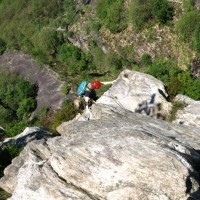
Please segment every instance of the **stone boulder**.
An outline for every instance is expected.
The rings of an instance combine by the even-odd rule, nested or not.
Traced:
[[[58,129],[60,136],[43,140],[33,141],[26,146],[19,156],[12,161],[12,164],[5,169],[5,175],[0,180],[0,187],[13,194],[10,200],[58,200],[64,200],[68,199],[79,200],[125,200],[129,199],[140,200],[186,200],[190,195],[191,199],[199,199],[199,166],[200,156],[199,152],[200,146],[200,128],[169,123],[132,112],[119,106],[114,107],[110,105],[95,104],[92,108],[93,119],[86,122],[74,120],[60,125]]]
[[[184,103],[186,105],[182,110],[178,110],[178,111],[176,115],[176,120],[173,121],[173,122],[186,125],[196,126],[200,127],[200,101],[196,101],[186,96],[180,94],[175,97],[175,101],[178,101]]]
[[[24,131],[16,136],[11,138],[5,138],[3,142],[2,141],[2,145],[13,145],[17,147],[25,146],[25,145],[34,140],[39,140],[43,138],[48,138],[53,136],[53,134],[47,131],[45,128],[41,127],[26,127]]]
[[[167,93],[166,93],[164,84],[159,80],[150,75],[143,73],[128,70],[124,70],[119,76],[115,82],[110,89],[106,92],[104,94],[97,102],[98,103],[121,107],[121,108],[129,110],[134,112],[143,113],[147,115],[155,115],[151,112],[151,108],[155,108],[159,106],[158,110],[162,110],[162,114],[166,116],[170,112],[171,108],[171,103],[167,101],[168,97]]]

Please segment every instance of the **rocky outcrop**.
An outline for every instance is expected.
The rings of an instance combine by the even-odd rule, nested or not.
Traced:
[[[66,100],[67,96],[61,92],[61,88],[63,87],[64,82],[60,80],[57,73],[53,72],[50,68],[43,66],[43,68],[41,68],[28,56],[27,55],[13,52],[7,52],[0,56],[0,67],[4,66],[13,71],[17,73],[27,80],[28,80],[34,84],[38,84],[37,105],[37,109],[38,109],[45,106],[48,107],[52,107],[50,108],[56,109],[60,108],[64,100]]]
[[[39,140],[45,138],[53,137],[53,134],[47,131],[45,128],[41,127],[27,127],[23,132],[14,137],[10,138],[5,138],[1,145],[13,145],[17,147],[21,147],[24,146],[30,142],[34,140]]]
[[[165,100],[166,95],[163,84],[150,76],[127,70],[125,70],[114,83],[111,88],[91,107],[89,119],[84,117],[85,113],[70,121],[61,124],[56,130],[61,134],[57,137],[32,141],[26,146],[19,156],[14,159],[11,165],[6,168],[4,172],[5,176],[0,179],[0,187],[13,194],[10,200],[58,200],[64,200],[68,199],[79,200],[125,200],[129,199],[140,200],[183,200],[200,199],[199,185],[200,181],[200,169],[199,165],[200,159],[200,128],[171,123],[136,113],[139,104],[145,101],[149,104],[166,104],[169,106],[163,106],[165,112],[168,112],[168,108],[172,105]],[[140,95],[138,87],[143,88],[142,93],[145,95]],[[140,80],[140,84],[136,83]]]
[[[165,86],[162,82],[150,75],[134,71],[126,70],[121,73],[116,81],[112,86],[98,101],[98,103],[121,107],[134,112],[143,113],[147,115],[157,115],[157,110],[155,114],[154,112],[158,105],[160,107],[159,113],[161,109],[162,115],[168,115],[171,109],[171,103],[167,101],[168,96],[165,90]]]
[[[177,101],[181,102],[185,104],[185,107],[177,112],[176,116],[176,120],[173,121],[176,123],[187,125],[196,126],[200,127],[200,101],[196,101],[186,96],[180,94],[176,96],[175,101]]]
[[[162,120],[158,120],[129,111],[119,107],[114,107],[101,104],[95,104],[92,109],[93,119],[86,122],[78,121],[63,123],[58,129],[61,136],[44,140],[34,141],[28,144],[22,152],[19,157],[15,158],[10,166],[5,169],[5,175],[0,182],[0,186],[7,191],[12,193],[11,200],[32,200],[79,199],[88,200],[101,199],[114,200],[118,199],[122,200],[129,199],[170,199],[185,200],[190,194],[194,196],[199,186],[199,162],[200,156],[198,150],[200,146],[200,129],[168,123]]]

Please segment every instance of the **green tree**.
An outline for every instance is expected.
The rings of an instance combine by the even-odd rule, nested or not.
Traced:
[[[145,0],[141,1],[139,0],[135,0],[131,2],[129,12],[130,20],[132,24],[136,31],[138,31],[144,28],[147,23],[151,20],[153,16],[152,17],[151,6],[151,0]]]
[[[92,61],[97,71],[103,72],[104,71],[105,63],[105,55],[103,51],[101,51],[103,50],[97,47],[93,47],[95,48],[92,48],[91,52],[92,56]]]
[[[1,126],[5,126],[4,125],[8,123],[6,122],[12,121],[13,117],[12,114],[13,113],[9,111],[11,110],[4,108],[1,104],[0,107],[0,122]]]
[[[68,24],[67,25],[73,22],[74,19],[76,14],[76,6],[74,1],[72,0],[64,0],[63,6],[65,14],[63,17],[63,19],[62,19],[64,23]]]
[[[57,28],[62,25],[61,22],[61,17],[64,13],[63,4],[64,4],[63,0],[48,0],[50,1],[42,0],[16,0],[14,1],[9,0],[5,1],[2,1],[0,8],[1,17],[0,18],[0,38],[4,40],[6,44],[7,49],[12,50],[21,50],[26,53],[31,54],[40,61],[44,63],[50,63],[56,56],[58,46],[63,42],[61,37],[58,36]]]
[[[105,60],[105,67],[104,65],[105,71],[110,71],[108,70],[115,71],[122,69],[122,64],[121,60],[117,55],[112,53],[108,53],[107,55],[106,53]]]
[[[40,32],[36,32],[33,36],[32,38],[32,42],[35,48],[35,54],[41,58],[43,57],[43,61],[46,63],[49,61],[52,61],[53,56],[55,55],[57,51],[57,47],[59,46],[61,42],[57,36],[57,32],[54,30],[50,28],[43,28]],[[47,59],[47,61],[45,60],[44,59]]]
[[[176,24],[176,31],[179,36],[180,39],[186,42],[190,42],[199,23],[200,19],[200,14],[199,12],[194,10],[195,11],[188,12],[183,14],[180,18]]]
[[[17,110],[17,115],[19,119],[22,119],[24,115],[26,115],[34,110],[36,106],[36,101],[32,98],[26,98],[22,100],[19,104],[19,106]]]
[[[62,109],[56,111],[56,113],[52,113],[52,111],[47,112],[46,116],[43,117],[40,122],[42,125],[46,127],[51,131],[55,133],[56,132],[56,128],[63,122],[69,121],[69,120],[73,119],[76,115],[78,111],[75,108],[72,102],[73,101],[69,101],[71,100],[64,102]]]
[[[183,8],[185,12],[189,12],[195,10],[195,1],[197,0],[183,0]]]
[[[26,118],[24,122],[24,115],[27,116],[30,112],[34,110],[36,106],[36,103],[37,87],[33,85],[16,74],[7,70],[5,69],[7,68],[1,68],[0,71],[1,76],[0,77],[0,124],[6,129],[7,133],[13,136],[15,136],[11,134],[18,134],[17,130],[22,130],[27,124]]]
[[[62,8],[62,0],[48,0],[50,1],[42,0],[32,0],[28,2],[28,14],[34,16],[32,17],[46,18],[44,17],[52,18],[56,16],[57,16],[58,13],[61,12]],[[25,1],[27,0],[23,0]],[[27,6],[27,3],[26,4]]]
[[[10,164],[11,164],[12,159],[19,155],[20,151],[21,153],[22,148],[18,148],[12,145],[6,145],[8,146],[4,146],[1,151],[0,156],[0,177],[4,176],[3,175],[3,169],[9,165]]]
[[[71,72],[74,73],[79,72],[83,70],[87,70],[88,69],[88,65],[87,58],[86,54],[83,52],[77,47],[71,44],[63,44],[60,48],[58,54],[58,60],[61,62],[65,63],[67,65],[67,69]]]
[[[168,91],[170,97],[172,98],[179,92],[180,86],[179,80],[177,78],[178,75],[183,72],[176,66],[176,65],[173,61],[169,60],[165,61],[155,61],[147,68],[146,72],[151,75],[164,82],[164,83],[167,87],[167,91]]]
[[[145,54],[142,55],[141,60],[143,65],[146,66],[151,65],[152,64],[152,60],[151,55],[145,53]]]
[[[129,63],[133,63],[135,62],[135,58],[136,52],[133,46],[134,45],[128,45],[124,47],[119,46],[121,47],[118,47],[118,51],[120,55],[121,58],[123,58],[123,60],[127,60]]]
[[[105,27],[109,29],[111,32],[116,33],[121,31],[125,29],[127,25],[126,22],[126,14],[124,8],[124,0],[98,0],[97,4],[96,9],[97,16]]]
[[[6,44],[4,40],[0,38],[0,55],[3,54],[6,49]]]
[[[200,23],[198,23],[198,25],[196,27],[193,38],[193,45],[195,50],[199,53],[200,53]]]
[[[179,80],[181,84],[180,89],[180,93],[188,96],[192,98],[192,99],[199,100],[200,100],[200,80],[198,79],[193,79],[190,74],[189,71],[185,71],[185,72],[179,74],[178,76],[178,80]]]
[[[151,4],[152,12],[153,16],[162,24],[166,24],[168,21],[172,20],[174,15],[174,11],[173,6],[168,2],[170,1],[164,0],[152,0]]]

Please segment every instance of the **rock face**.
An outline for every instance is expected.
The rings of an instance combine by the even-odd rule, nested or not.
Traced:
[[[42,127],[27,127],[22,133],[17,135],[17,136],[10,138],[6,138],[2,143],[2,145],[13,145],[17,147],[20,147],[25,145],[34,140],[39,140],[43,138],[48,138],[53,136],[53,134],[49,132],[45,129]]]
[[[165,90],[164,84],[162,82],[150,75],[134,71],[126,70],[121,73],[116,81],[112,86],[98,101],[98,103],[121,107],[134,112],[143,113],[148,115],[152,115],[151,108],[155,108],[159,105],[163,115],[168,114],[171,108],[171,103],[168,102],[167,99],[168,96]]]
[[[176,116],[176,120],[173,122],[186,125],[196,126],[200,127],[200,101],[196,101],[186,96],[180,94],[176,96],[175,100],[178,101],[185,103],[186,105],[184,109],[178,111]]]
[[[44,106],[50,107],[56,109],[60,108],[64,100],[66,100],[66,95],[61,92],[61,87],[63,86],[64,82],[60,81],[58,75],[47,67],[40,68],[31,58],[24,54],[22,54],[11,52],[7,52],[0,56],[0,66],[5,66],[9,69],[17,73],[34,84],[38,85],[37,105],[37,109],[38,109]]]
[[[22,152],[19,157],[15,158],[10,166],[6,168],[5,175],[0,182],[0,186],[7,191],[12,193],[11,200],[34,200],[38,199],[43,200],[49,199],[50,200],[61,199],[103,200],[150,199],[154,200],[159,199],[185,200],[190,195],[198,195],[193,193],[198,190],[199,161],[200,157],[198,150],[200,146],[200,129],[168,123],[162,120],[158,120],[122,109],[122,108],[97,104],[92,107],[93,120],[87,122],[77,121],[63,123],[58,129],[61,136],[44,140],[35,141],[28,144]]]
[[[200,169],[199,165],[200,159],[200,128],[171,123],[153,118],[133,112],[138,109],[138,104],[142,103],[146,100],[147,105],[160,103],[168,105],[162,105],[166,113],[171,105],[164,99],[165,93],[164,87],[161,82],[154,79],[150,76],[127,70],[120,74],[120,76],[111,87],[92,107],[90,112],[91,118],[87,121],[83,120],[84,116],[79,116],[75,119],[61,124],[57,129],[61,135],[57,137],[32,141],[26,146],[19,156],[14,159],[11,165],[6,168],[4,172],[5,176],[0,179],[0,187],[13,194],[10,200],[64,200],[68,199],[75,200],[147,200],[185,200],[200,199],[199,185]],[[141,96],[138,89],[139,86],[143,88]],[[135,87],[129,87],[132,83]],[[136,83],[140,79],[140,84]]]

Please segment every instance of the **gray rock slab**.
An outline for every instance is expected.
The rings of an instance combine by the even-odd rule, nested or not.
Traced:
[[[14,52],[7,52],[0,56],[0,67],[6,67],[11,70],[17,73],[34,84],[37,84],[39,89],[38,91],[37,100],[37,109],[38,109],[45,106],[50,107],[56,109],[60,108],[63,102],[67,97],[66,95],[61,92],[61,87],[63,86],[64,82],[60,80],[58,74],[56,73],[46,66],[41,67],[36,64],[34,60],[29,57],[29,56],[22,53]]]
[[[34,141],[28,144],[22,152],[19,157],[15,158],[10,166],[5,169],[5,175],[0,181],[0,187],[12,193],[11,200],[34,200],[38,199],[43,200],[65,199],[90,200],[125,200],[129,199],[160,200],[184,200],[198,191],[199,184],[197,178],[199,174],[197,165],[200,159],[199,151],[200,145],[200,129],[196,127],[191,128],[188,126],[168,123],[162,120],[158,120],[145,116],[117,107],[113,107],[109,105],[95,104],[92,109],[93,119],[86,122],[74,120],[68,123],[64,123],[57,128],[61,136],[44,140]]]
[[[200,127],[200,101],[196,101],[184,95],[180,95],[180,94],[176,96],[175,100],[178,101],[185,103],[186,105],[183,109],[179,110],[178,111],[176,115],[176,119],[172,122],[177,123],[187,125]]]
[[[97,103],[100,103],[115,106],[121,107],[128,110],[135,112],[139,105],[145,102],[146,102],[147,105],[153,105],[160,104],[164,113],[167,114],[170,112],[171,107],[171,103],[167,101],[168,96],[165,90],[165,87],[163,83],[157,79],[150,75],[134,71],[128,70],[124,70],[119,76],[115,82],[109,90],[102,95],[100,99],[98,99]]]

